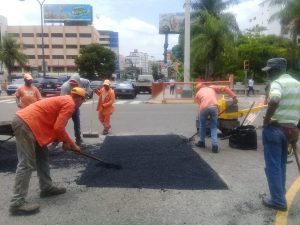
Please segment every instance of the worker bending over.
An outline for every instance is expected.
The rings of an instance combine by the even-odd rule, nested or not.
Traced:
[[[236,104],[238,102],[237,98],[235,94],[229,87],[225,86],[217,86],[215,85],[207,86],[203,83],[198,83],[196,87],[197,92],[195,97],[195,101],[197,102],[199,109],[199,137],[200,139],[196,145],[201,148],[205,148],[206,123],[209,117],[210,123],[211,140],[212,146],[212,153],[219,153],[217,134],[218,110],[218,106],[217,93],[227,93],[233,100],[233,104]]]
[[[80,148],[70,137],[64,128],[76,109],[80,107],[85,100],[85,90],[77,87],[72,90],[70,95],[52,97],[36,102],[17,112],[12,122],[12,126],[16,140],[18,161],[12,199],[9,211],[12,215],[19,214],[31,214],[39,211],[39,205],[36,203],[30,203],[25,201],[28,191],[32,171],[36,169],[39,180],[41,198],[65,193],[66,189],[62,187],[57,187],[53,185],[50,175],[50,171],[48,159],[49,158],[47,145],[55,140],[62,141],[64,150],[71,150],[76,152],[80,152]]]

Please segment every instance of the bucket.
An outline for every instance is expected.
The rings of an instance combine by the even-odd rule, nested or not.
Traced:
[[[229,145],[232,149],[233,148],[244,150],[256,150],[257,148],[257,135],[255,127],[251,125],[246,125],[248,126],[240,126],[234,129],[233,130],[229,139]]]

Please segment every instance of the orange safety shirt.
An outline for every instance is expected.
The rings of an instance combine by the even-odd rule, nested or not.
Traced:
[[[199,89],[199,90],[196,94],[195,99],[199,106],[199,110],[200,112],[204,109],[211,106],[217,106],[218,104],[217,94],[222,93],[226,93],[231,97],[232,97],[236,96],[234,92],[228,87],[226,86],[222,86],[212,85],[210,86],[205,86]]]
[[[32,85],[29,87],[25,85],[21,85],[17,90],[15,94],[17,98],[18,97],[19,97],[21,101],[21,108],[24,108],[33,103],[37,101],[42,99],[42,97],[39,91],[36,87]]]
[[[29,127],[34,135],[37,141],[40,146],[45,146],[52,142],[56,140],[67,143],[74,146],[74,141],[70,137],[66,131],[65,128],[69,119],[71,118],[73,113],[75,110],[75,103],[71,95],[62,96],[52,97],[38,101],[21,110],[16,113]]]
[[[114,111],[114,106],[113,106],[115,99],[115,95],[114,90],[110,88],[107,92],[103,86],[100,90],[96,90],[95,92],[99,97],[97,108],[97,111],[101,112],[103,115],[107,115],[113,113]]]

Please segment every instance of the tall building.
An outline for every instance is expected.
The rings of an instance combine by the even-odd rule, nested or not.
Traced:
[[[66,73],[77,71],[74,60],[79,54],[80,49],[89,44],[94,43],[99,43],[99,34],[93,26],[44,26],[44,56],[46,64],[46,70],[48,74],[53,74],[61,72]],[[6,31],[14,37],[21,46],[22,51],[27,57],[28,61],[26,69],[30,71],[31,68],[38,68],[41,72],[42,62],[42,35],[40,26],[7,26]],[[16,66],[15,71],[21,71],[20,67]]]
[[[116,32],[105,30],[98,30],[100,36],[99,41],[100,45],[101,45],[110,49],[115,53],[116,57],[115,66],[116,64],[116,73],[118,73],[120,72],[120,68],[119,49],[119,37],[118,32]]]
[[[147,74],[152,73],[152,69],[151,66],[154,61],[154,57],[153,56],[149,56],[147,53],[139,52],[138,51],[136,48],[133,52],[130,52],[129,56],[126,56],[125,59],[125,63],[126,61],[125,67],[135,67],[140,69],[141,70],[141,74]]]

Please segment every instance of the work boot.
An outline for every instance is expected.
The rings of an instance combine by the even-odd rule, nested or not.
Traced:
[[[80,146],[84,143],[83,142],[82,138],[78,138],[78,140],[76,137],[76,142],[75,140],[76,145]]]
[[[24,203],[18,206],[11,206],[9,209],[10,214],[13,215],[29,215],[34,214],[38,212],[39,212],[39,208],[40,208],[39,204],[35,203],[24,202]]]
[[[205,148],[205,142],[201,141],[199,141],[195,144],[197,147],[204,148]]]
[[[40,197],[43,198],[53,196],[62,194],[66,193],[66,188],[62,187],[53,187],[48,190],[44,190],[40,192]]]
[[[212,147],[212,152],[214,153],[218,153],[219,151],[219,150],[218,146],[214,145]]]
[[[271,200],[266,198],[263,198],[262,200],[262,204],[266,207],[276,210],[281,211],[287,211],[287,207],[284,207],[273,204]]]

